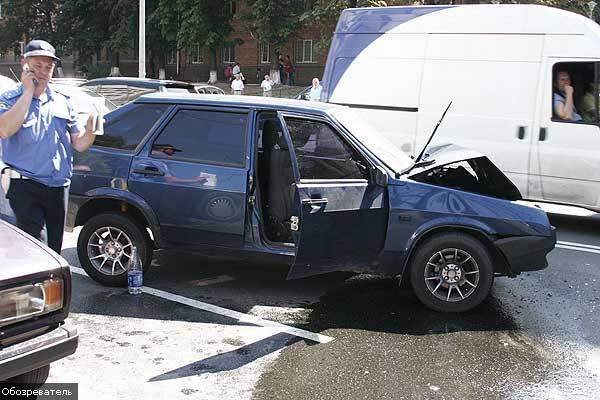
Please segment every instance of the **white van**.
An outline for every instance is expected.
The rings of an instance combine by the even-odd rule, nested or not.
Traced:
[[[326,101],[351,106],[409,154],[418,154],[448,103],[453,103],[432,143],[451,142],[475,149],[488,155],[517,185],[526,199],[575,205],[600,212],[600,131],[598,117],[598,84],[600,80],[600,26],[583,16],[554,8],[532,5],[467,5],[463,6],[433,6],[348,9],[343,11],[334,34],[323,78],[325,83],[322,98]],[[587,106],[592,105],[584,120],[577,122],[564,121],[553,114],[553,82],[559,71],[569,72],[574,90],[574,102],[579,114],[587,92]]]

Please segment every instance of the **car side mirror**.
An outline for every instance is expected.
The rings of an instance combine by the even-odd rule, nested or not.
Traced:
[[[388,183],[388,175],[384,168],[380,166],[375,166],[372,171],[373,175],[373,178],[374,182],[377,186],[386,187]]]

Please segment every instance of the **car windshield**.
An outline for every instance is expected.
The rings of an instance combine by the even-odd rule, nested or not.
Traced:
[[[339,109],[332,112],[333,117],[348,130],[355,137],[362,143],[389,168],[398,173],[401,173],[411,168],[414,163],[412,159],[405,154],[402,150],[390,141],[383,135],[361,118],[356,116],[354,112],[350,109]]]

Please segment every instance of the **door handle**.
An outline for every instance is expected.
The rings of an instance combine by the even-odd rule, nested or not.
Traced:
[[[302,204],[311,205],[323,205],[328,203],[328,199],[326,198],[311,198],[309,199],[304,199],[302,200]]]
[[[539,141],[545,141],[547,137],[547,129],[545,127],[541,127],[539,133]]]
[[[517,135],[518,139],[523,140],[525,138],[526,128],[523,126],[519,126]]]
[[[156,167],[147,166],[143,168],[135,168],[133,169],[133,173],[149,176],[163,176],[166,174],[162,171],[161,171]]]

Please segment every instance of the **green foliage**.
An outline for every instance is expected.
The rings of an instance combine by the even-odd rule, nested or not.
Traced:
[[[190,49],[198,44],[202,47],[206,47],[214,51],[223,44],[225,37],[230,33],[231,29],[229,22],[231,18],[229,2],[225,1],[197,0],[153,0],[156,4],[149,15],[147,24],[149,35],[147,42],[159,43],[163,50],[158,46],[154,46],[154,53],[163,58],[168,50]]]
[[[296,33],[302,22],[301,18],[304,12],[303,2],[299,2],[294,0],[250,0],[246,2],[247,11],[241,15],[241,19],[244,25],[249,31],[253,37],[269,43],[277,50],[281,49],[285,46],[292,35]],[[274,58],[277,52],[273,52]]]
[[[305,23],[313,23],[319,26],[321,34],[321,39],[318,44],[319,49],[328,48],[339,17],[342,11],[347,8],[364,7],[384,7],[390,5],[399,5],[414,4],[414,1],[392,1],[370,0],[318,0],[311,9],[303,13],[300,17],[300,22]]]
[[[36,38],[42,38],[51,42],[55,42],[58,37],[58,33],[57,18],[62,11],[63,2],[58,2],[54,0],[18,0],[5,3],[3,11],[5,17],[3,26],[0,32],[0,42],[1,50],[11,49],[15,48],[15,43],[21,40],[25,37],[26,41]]]

